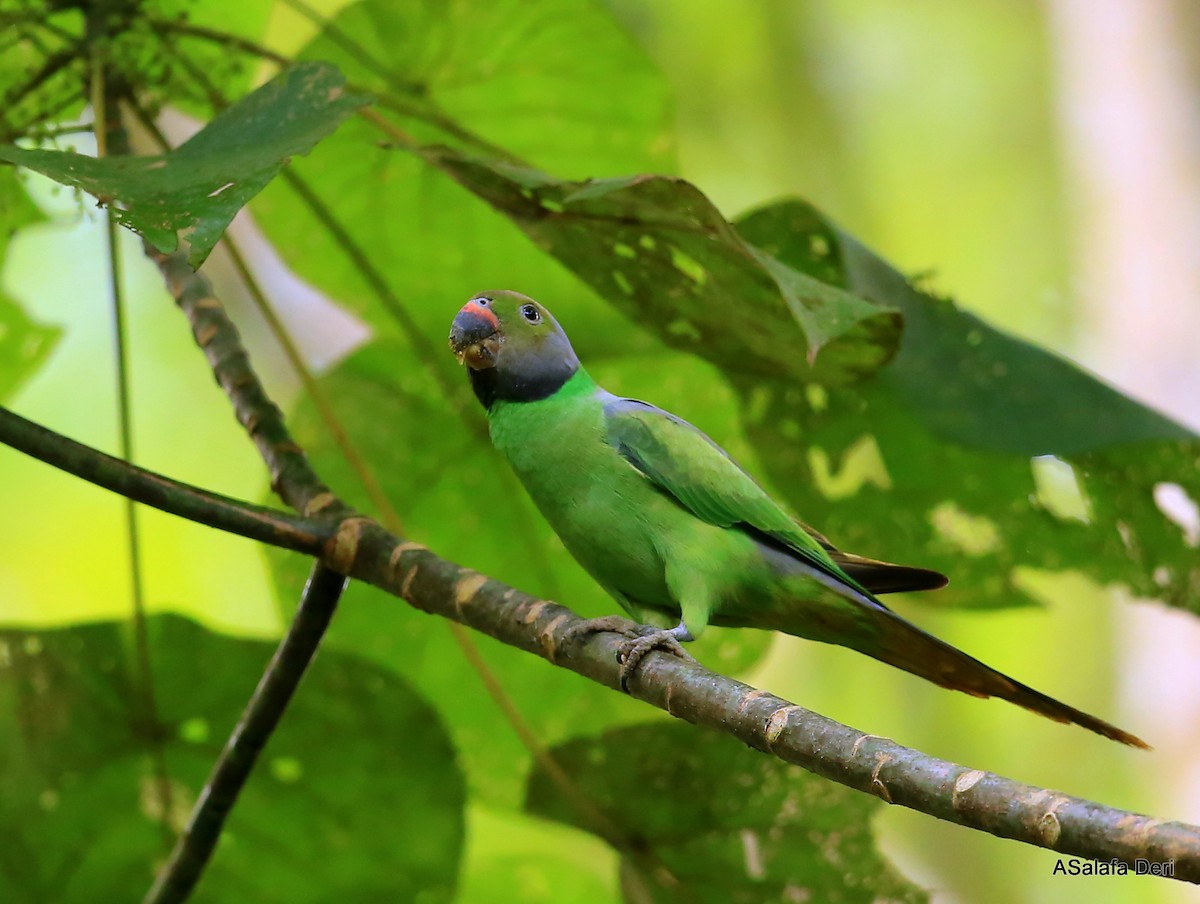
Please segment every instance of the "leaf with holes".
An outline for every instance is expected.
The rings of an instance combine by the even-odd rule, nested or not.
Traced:
[[[227,109],[185,143],[167,155],[97,158],[68,152],[0,146],[0,160],[35,170],[62,184],[83,189],[112,208],[119,222],[142,235],[162,252],[173,252],[181,238],[190,243],[189,262],[197,268],[205,259],[235,214],[277,174],[293,155],[305,154],[370,99],[345,91],[344,80],[334,67],[317,63],[298,64]]]
[[[525,807],[532,813],[596,833],[625,852],[620,865],[626,901],[732,904],[784,901],[852,902],[927,900],[925,894],[899,877],[875,848],[870,819],[880,803],[743,746],[731,738],[671,721],[614,730],[594,739],[576,739],[552,749],[553,757],[597,806],[605,822],[597,826],[565,801],[542,769],[530,774]]]
[[[777,486],[793,506],[843,547],[938,568],[953,578],[948,590],[920,599],[945,605],[1004,606],[1030,602],[1016,581],[1018,567],[1081,571],[1100,583],[1124,585],[1134,593],[1200,612],[1197,520],[1194,499],[1200,499],[1200,437],[1122,394],[1064,359],[997,330],[949,301],[927,295],[804,202],[789,201],[758,210],[737,223],[743,237],[798,269],[904,312],[905,338],[896,358],[873,379],[846,390],[816,382],[750,381],[731,371],[743,397],[744,424]],[[813,257],[814,246],[832,253]]]
[[[811,358],[824,376],[850,381],[884,363],[899,341],[897,314],[810,278],[746,245],[701,192],[684,181],[657,175],[598,181],[555,180],[512,162],[528,156],[553,172],[579,174],[643,172],[671,167],[665,155],[663,82],[605,13],[579,0],[539,4],[469,0],[458,5],[355,3],[303,54],[336,61],[356,80],[380,92],[380,108],[425,146],[420,157],[367,148],[384,134],[352,122],[331,140],[340,153],[305,162],[297,169],[366,255],[387,262],[394,298],[380,305],[365,292],[360,268],[346,252],[328,253],[330,236],[310,210],[275,186],[253,205],[265,228],[299,271],[366,316],[377,329],[444,331],[442,323],[429,321],[437,298],[460,298],[484,288],[514,287],[542,299],[555,310],[582,293],[551,257],[529,253],[529,244],[494,214],[504,214],[624,315],[634,317],[667,344],[724,366],[812,375]],[[470,203],[447,175],[486,201],[488,206]],[[593,317],[626,323],[593,304]]]
[[[164,801],[154,762],[159,747],[169,780],[169,822],[178,831],[272,651],[272,644],[222,637],[178,617],[159,616],[149,621],[154,693],[163,736],[160,749],[145,715],[126,623],[100,623],[60,630],[0,632],[0,826],[8,856],[0,856],[0,885],[7,900],[73,902],[138,900],[149,886],[162,854]],[[196,896],[197,901],[313,902],[335,900],[450,901],[453,896],[463,836],[464,787],[452,748],[434,711],[399,678],[349,655],[326,651],[316,660],[242,794]],[[319,876],[296,865],[320,863]]]
[[[420,156],[481,197],[517,224],[541,249],[555,257],[625,313],[653,326],[666,343],[699,355],[726,370],[756,377],[789,375],[797,379],[819,379],[836,384],[851,383],[875,371],[890,358],[898,343],[901,321],[896,311],[816,278],[744,241],[703,193],[682,178],[648,175],[577,182],[558,181],[540,172],[442,146],[421,148]]]

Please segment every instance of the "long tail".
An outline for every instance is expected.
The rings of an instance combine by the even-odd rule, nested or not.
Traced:
[[[1100,719],[1051,698],[1003,674],[904,620],[874,597],[872,593],[941,587],[947,580],[937,572],[900,566],[838,552],[823,537],[808,529],[821,543],[837,554],[838,564],[859,581],[861,590],[795,556],[760,543],[761,554],[782,572],[817,582],[842,599],[837,605],[802,590],[796,596],[783,590],[783,605],[758,610],[726,623],[779,630],[801,637],[846,646],[941,686],[979,697],[998,697],[1059,722],[1073,723],[1118,742],[1144,749],[1152,749],[1145,741]]]
[[[1076,724],[1106,737],[1134,747],[1152,749],[1143,740],[1100,719],[1060,702],[1005,675],[909,623],[888,609],[872,607],[876,616],[872,620],[881,631],[876,637],[853,647],[866,654],[944,687],[980,697],[998,697],[1059,722]]]

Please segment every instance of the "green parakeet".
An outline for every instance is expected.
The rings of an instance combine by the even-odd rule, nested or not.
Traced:
[[[1025,686],[913,626],[884,606],[874,594],[940,588],[947,580],[935,571],[899,566],[841,552],[819,534],[791,517],[709,437],[678,417],[644,402],[617,397],[598,386],[582,367],[566,335],[543,305],[513,291],[484,292],[469,300],[453,321],[449,344],[468,371],[475,394],[486,409],[492,442],[505,456],[541,512],[579,563],[634,618],[642,622],[650,611],[681,619],[671,630],[643,630],[625,646],[623,678],[627,679],[648,650],[697,639],[709,624],[778,630],[799,637],[846,646],[946,687],[982,697],[997,696],[1061,722],[1072,722],[1120,742],[1146,748],[1141,739]],[[619,630],[616,619],[597,619],[595,630]]]

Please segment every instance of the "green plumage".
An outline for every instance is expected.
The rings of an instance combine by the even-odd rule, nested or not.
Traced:
[[[852,648],[943,685],[979,696],[1000,696],[1055,719],[1074,722],[1125,743],[1145,745],[1134,736],[1028,688],[912,626],[882,605],[871,593],[939,587],[946,581],[935,572],[893,565],[843,553],[818,534],[795,520],[709,438],[682,420],[643,402],[618,398],[598,387],[581,367],[563,332],[544,307],[514,292],[488,292],[471,300],[456,318],[450,344],[468,365],[475,392],[487,408],[491,437],[574,558],[638,621],[652,611],[682,620],[671,636],[685,641],[699,636],[709,624],[771,629]]]

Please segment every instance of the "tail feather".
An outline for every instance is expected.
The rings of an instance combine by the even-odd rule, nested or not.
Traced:
[[[1134,747],[1152,749],[1143,740],[1102,720],[1056,700],[1005,675],[916,627],[888,610],[878,608],[874,620],[881,633],[873,640],[855,648],[873,657],[944,687],[980,697],[998,697],[1059,722],[1073,723],[1106,737]]]
[[[843,551],[834,546],[824,535],[798,519],[796,523],[819,543],[842,570],[862,587],[874,594],[941,589],[948,584],[949,579],[939,572],[929,569],[894,564]]]
[[[893,564],[835,550],[830,552],[831,557],[849,577],[874,594],[881,594],[897,592],[935,590],[947,585],[949,579],[939,572],[929,569]]]

